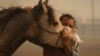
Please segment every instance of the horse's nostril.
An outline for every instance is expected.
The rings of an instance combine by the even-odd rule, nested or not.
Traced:
[[[54,22],[54,26],[58,25],[58,22]]]

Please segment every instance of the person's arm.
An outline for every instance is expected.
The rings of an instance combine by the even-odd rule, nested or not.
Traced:
[[[70,56],[71,52],[71,47],[69,42],[71,41],[67,39],[67,36],[66,38],[62,38],[62,42],[64,46],[64,48],[68,55],[69,54]]]
[[[71,50],[70,40],[71,38],[71,32],[65,29],[63,35],[62,40],[62,44],[63,42],[64,48],[65,50],[68,55],[69,56],[70,56],[72,51]]]

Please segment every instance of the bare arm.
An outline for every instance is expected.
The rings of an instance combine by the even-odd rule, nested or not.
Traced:
[[[62,42],[64,46],[64,48],[66,52],[68,55],[69,56],[70,56],[71,52],[71,46],[69,42],[70,42],[71,37],[69,36],[71,36],[69,31],[65,30],[64,31],[62,39]]]

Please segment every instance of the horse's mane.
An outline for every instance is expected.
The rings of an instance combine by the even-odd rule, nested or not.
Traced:
[[[10,7],[7,9],[1,10],[0,13],[0,29],[3,30],[10,19],[16,15],[20,14],[21,13],[25,12],[23,8],[19,7]]]
[[[41,16],[43,13],[43,8],[39,5],[35,6],[32,10],[33,16],[36,21],[39,21]],[[48,16],[48,20],[49,24],[52,24],[54,21],[54,11],[52,7],[48,5],[45,5],[47,9],[48,13],[47,11]]]
[[[2,17],[6,16],[4,17],[7,18],[11,17],[20,13],[24,12],[24,9],[20,7],[8,7],[10,8],[6,9],[0,11],[0,15],[4,15],[4,16],[0,16],[0,20],[1,18],[4,19]],[[8,17],[8,16],[9,16],[10,17]]]

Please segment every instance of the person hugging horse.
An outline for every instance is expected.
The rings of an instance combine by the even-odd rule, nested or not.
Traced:
[[[74,19],[72,15],[68,14],[63,14],[60,18],[60,22],[61,20],[63,27],[64,25],[64,31],[62,39],[62,42],[65,47],[64,49],[65,49],[67,55],[68,53],[68,56],[78,56],[78,53],[79,49],[78,51],[79,47],[79,43],[83,42],[82,41],[79,36],[77,32],[75,19]]]
[[[72,15],[68,14],[63,14],[60,18],[60,20],[63,26],[64,26],[64,30],[63,35],[61,38],[62,46],[63,44],[64,48],[60,47],[62,48],[55,47],[48,44],[44,44],[40,45],[43,49],[43,56],[78,56],[79,43],[83,42],[82,41],[79,36],[77,32],[75,19],[74,19]],[[27,6],[23,9],[27,12],[31,12],[32,8],[28,6]],[[38,40],[38,42],[39,42],[39,41]],[[59,42],[59,41],[58,40],[58,42]]]

